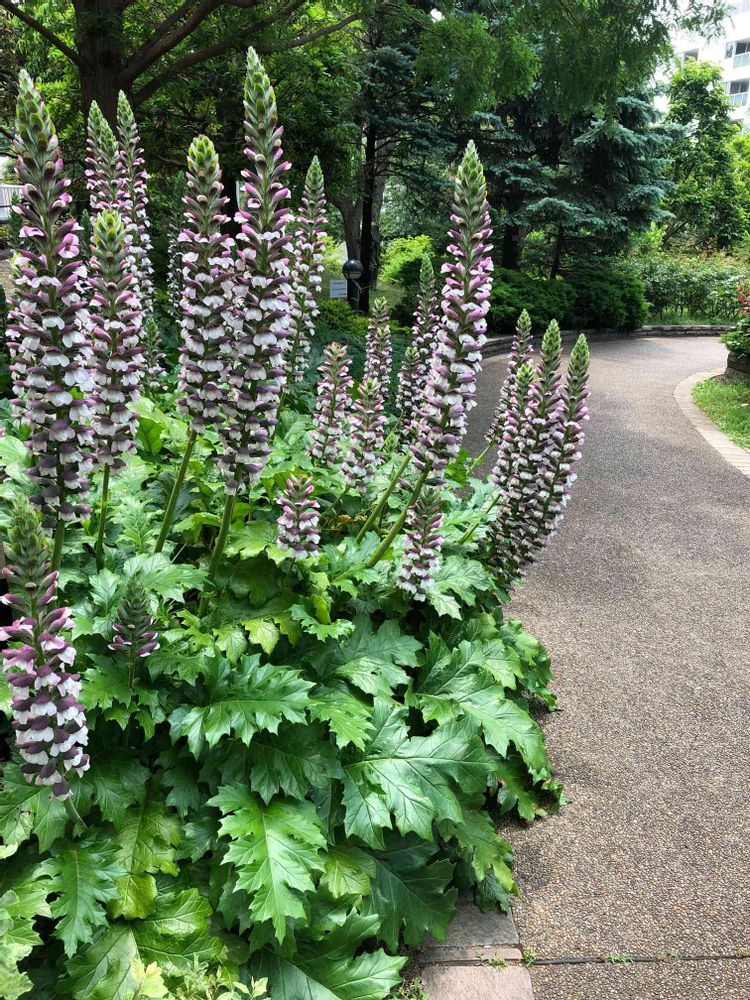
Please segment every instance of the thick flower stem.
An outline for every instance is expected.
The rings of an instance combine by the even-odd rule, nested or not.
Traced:
[[[480,516],[461,538],[458,544],[465,544],[470,540],[476,530],[483,522],[491,511],[495,508],[502,498],[502,491],[494,495],[490,502],[486,507],[482,509]]]
[[[199,616],[204,615],[208,607],[208,603],[214,580],[220,564],[230,527],[234,508],[235,494],[227,494],[220,530],[215,543],[214,550],[208,570],[199,607]]]
[[[388,485],[355,538],[357,542],[361,541],[367,532],[377,520],[384,508],[386,503],[401,477],[405,471],[412,458],[411,452],[408,450],[401,464],[395,472]]]
[[[86,824],[74,805],[70,796],[63,799],[64,806],[69,819],[73,822],[74,826],[77,826],[84,830],[86,829]]]
[[[195,444],[197,436],[195,431],[191,430],[188,436],[182,461],[173,485],[165,512],[159,537],[155,547],[155,553],[161,552],[168,537],[170,531],[179,494],[187,474],[189,463]]]
[[[96,545],[95,551],[97,568],[100,572],[104,567],[104,557],[103,553],[108,503],[110,472],[110,467],[108,464],[104,469],[102,483],[102,487],[99,520]]]
[[[50,563],[52,571],[58,571],[61,563],[65,531],[65,524],[62,520],[58,520],[55,528],[52,557]]]
[[[473,460],[469,471],[472,472],[481,465],[494,443],[490,442],[474,460]]]
[[[367,563],[367,567],[370,568],[379,562],[387,552],[406,521],[407,515],[409,510],[419,496],[424,486],[430,472],[429,464],[424,470],[417,481],[401,513],[391,528],[388,534]]]

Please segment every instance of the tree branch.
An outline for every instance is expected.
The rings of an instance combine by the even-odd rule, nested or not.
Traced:
[[[133,94],[133,106],[140,106],[163,86],[191,67],[208,61],[235,49],[242,48],[247,44],[248,36],[259,29],[258,23],[249,26],[247,32],[241,32],[198,50],[184,54],[164,70],[155,76]],[[260,55],[287,50],[307,44],[312,41],[325,37],[342,29],[360,17],[359,13],[347,17],[332,25],[326,26],[301,36],[271,45],[256,47]],[[296,3],[292,6],[302,6]]]
[[[81,67],[81,59],[76,51],[67,44],[41,22],[34,17],[15,5],[11,0],[0,0],[0,6],[6,10],[13,16],[22,21],[43,37],[54,47],[67,57],[75,65]]]

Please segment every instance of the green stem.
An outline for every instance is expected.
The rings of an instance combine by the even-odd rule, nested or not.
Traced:
[[[401,513],[390,530],[388,534],[367,563],[367,567],[371,568],[385,555],[404,524],[410,508],[419,496],[431,470],[431,465],[428,465],[421,474]]]
[[[63,801],[65,809],[68,816],[73,822],[75,826],[79,826],[83,829],[86,829],[86,824],[78,812],[70,796],[62,800]]]
[[[207,610],[210,593],[223,553],[231,523],[235,500],[235,494],[227,494],[222,520],[204,585],[199,608],[199,616],[203,616]]]
[[[104,567],[104,557],[103,553],[108,501],[110,473],[110,467],[108,464],[104,469],[102,484],[100,511],[97,538],[95,551],[97,568],[100,572]]]
[[[482,523],[488,515],[500,501],[502,497],[502,491],[493,497],[489,505],[483,509],[479,517],[460,539],[459,544],[463,544],[469,541],[477,529]]]
[[[386,489],[381,496],[362,527],[356,536],[356,541],[359,542],[379,517],[388,499],[392,493],[411,460],[412,455],[410,449],[406,454],[401,464],[392,477]]]
[[[182,461],[173,485],[165,511],[160,534],[155,547],[155,553],[161,552],[168,537],[170,531],[179,494],[187,473],[190,459],[194,448],[197,436],[195,431],[191,430],[188,436]]]
[[[54,537],[53,550],[51,562],[51,571],[58,571],[61,563],[62,554],[65,531],[65,523],[58,519],[55,530]]]
[[[131,649],[128,672],[128,686],[131,691],[133,691],[135,686],[135,677],[137,662],[137,655],[135,649]]]
[[[490,442],[477,457],[473,461],[469,471],[472,472],[476,468],[481,465],[484,459],[490,450],[493,446],[493,442]]]

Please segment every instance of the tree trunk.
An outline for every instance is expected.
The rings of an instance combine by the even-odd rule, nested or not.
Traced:
[[[521,258],[522,236],[520,227],[515,224],[508,224],[505,228],[503,236],[502,247],[501,266],[506,269],[512,270],[516,270],[520,268]]]
[[[361,200],[354,202],[341,195],[329,194],[328,198],[340,212],[342,218],[346,247],[347,259],[359,259],[360,251],[360,238],[361,216],[362,209]]]
[[[362,219],[360,243],[361,261],[363,269],[360,309],[365,314],[369,313],[370,291],[375,273],[373,263],[373,214],[375,198],[376,168],[376,151],[377,135],[374,123],[371,119],[365,130],[365,157],[363,169]]]
[[[553,259],[550,274],[550,278],[554,279],[558,275],[565,241],[565,233],[563,228],[559,226],[556,238]]]
[[[83,60],[79,73],[79,77],[84,108],[87,113],[91,104],[95,99],[108,123],[114,128],[116,124],[117,100],[120,88],[120,75],[125,64],[122,13],[116,0],[76,0],[76,47]]]

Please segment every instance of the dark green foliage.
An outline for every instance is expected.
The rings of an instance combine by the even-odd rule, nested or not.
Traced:
[[[487,331],[491,335],[513,333],[519,315],[524,308],[529,312],[535,330],[542,331],[553,318],[562,322],[572,308],[575,294],[569,282],[559,277],[554,279],[535,277],[519,271],[497,268],[494,273],[494,281],[491,296],[491,307]]]
[[[564,326],[576,329],[610,329],[630,330],[639,328],[645,322],[648,311],[644,293],[644,284],[635,270],[624,261],[603,261],[596,265],[575,267],[566,275],[575,295],[573,304],[563,320]]]
[[[6,398],[10,396],[11,381],[9,367],[9,357],[6,342],[6,330],[8,318],[8,305],[4,288],[0,284],[0,398]]]
[[[651,317],[658,320],[666,314],[674,321],[682,318],[712,322],[734,321],[738,314],[736,287],[745,270],[739,262],[721,256],[695,257],[662,253],[647,253],[633,258],[631,265],[644,283],[645,296],[651,308]]]

